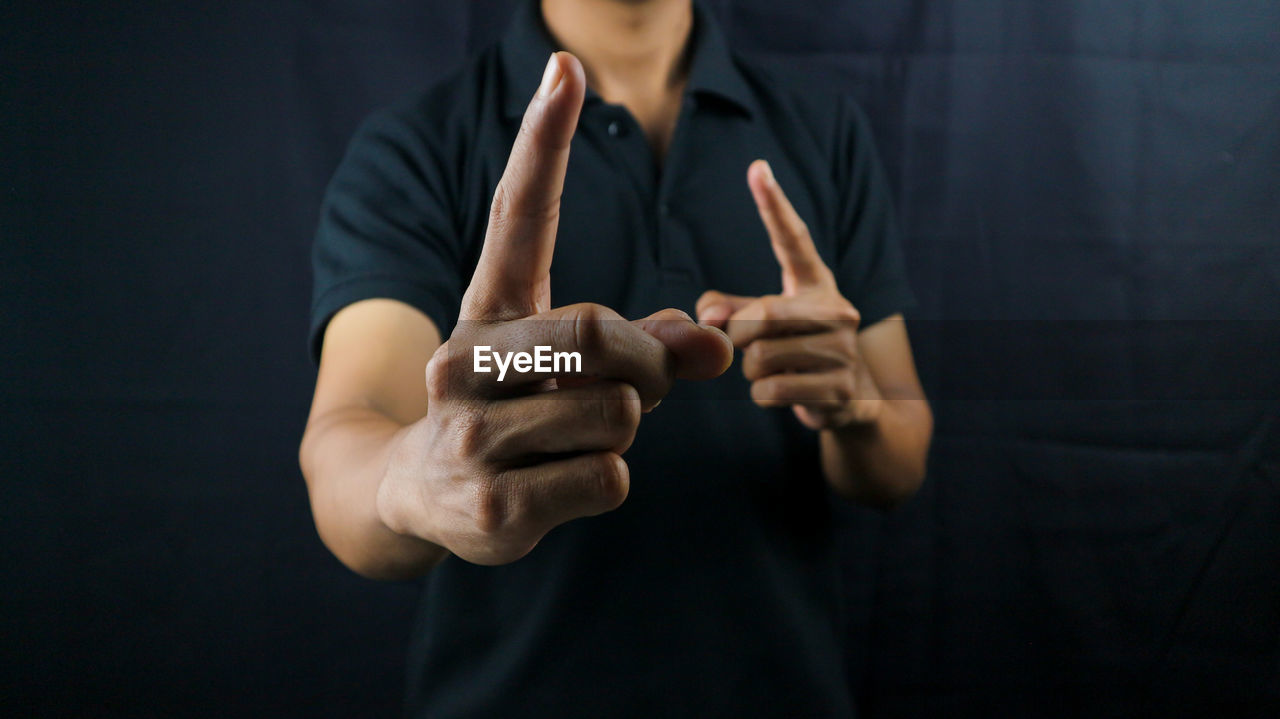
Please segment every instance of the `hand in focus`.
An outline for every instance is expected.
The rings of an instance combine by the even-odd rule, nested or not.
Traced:
[[[882,410],[883,398],[858,352],[859,311],[840,294],[833,274],[822,260],[805,225],[781,189],[766,162],[758,159],[748,168],[748,182],[782,272],[782,294],[751,297],[730,295],[714,290],[705,292],[696,303],[700,322],[724,329],[736,347],[743,350],[742,370],[751,384],[751,398],[760,407],[791,406],[800,422],[815,430],[874,423]]]
[[[570,145],[584,98],[585,78],[578,59],[562,51],[551,57],[539,91],[530,104],[493,200],[485,242],[472,280],[462,300],[458,326],[426,366],[429,409],[425,418],[407,428],[397,444],[379,488],[377,507],[381,520],[394,531],[430,541],[474,564],[509,563],[527,554],[551,528],[575,518],[600,514],[618,507],[628,495],[630,476],[622,455],[632,443],[643,413],[655,407],[678,378],[707,379],[720,375],[732,361],[732,345],[721,331],[699,326],[679,310],[665,310],[631,323],[602,305],[581,304],[551,309],[549,276]],[[496,352],[530,352],[539,345],[581,355],[582,372],[568,377],[563,371],[510,373],[503,379],[473,371],[473,347],[484,345]]]

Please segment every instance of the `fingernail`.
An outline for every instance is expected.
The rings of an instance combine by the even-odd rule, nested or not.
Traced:
[[[677,308],[675,310],[686,320],[693,323],[694,321],[687,312],[684,311]]]
[[[762,161],[763,173],[763,178],[766,185],[772,187],[776,185],[776,181],[770,165],[767,161]]]
[[[538,91],[539,96],[545,98],[551,95],[558,86],[562,76],[560,65],[554,52],[550,57],[540,84]]]
[[[704,308],[700,313],[700,318],[704,324],[710,322],[719,322],[726,318],[730,313],[727,306],[722,304],[714,304]]]

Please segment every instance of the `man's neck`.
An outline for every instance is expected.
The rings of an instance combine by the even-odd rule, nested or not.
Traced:
[[[687,80],[688,68],[686,52],[693,24],[692,3],[688,0],[541,0],[543,17],[548,29],[560,46],[576,55],[583,64],[589,85],[607,102],[628,105],[651,105],[673,93],[678,95]]]

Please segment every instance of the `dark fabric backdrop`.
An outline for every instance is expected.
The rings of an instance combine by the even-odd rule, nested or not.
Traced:
[[[1261,715],[1280,706],[1280,324],[1280,2],[1156,0],[813,2],[713,2],[736,47],[781,63],[802,63],[860,100],[872,118],[899,201],[911,276],[922,303],[911,329],[938,420],[930,477],[920,497],[893,515],[851,509],[843,515],[851,621],[850,678],[869,717],[990,714],[994,716]],[[0,5],[0,208],[0,468],[3,472],[3,702],[25,714],[164,716],[392,716],[398,709],[414,586],[367,583],[342,569],[315,537],[295,456],[314,374],[306,353],[310,239],[322,190],[358,120],[369,110],[433,79],[501,31],[508,3],[405,0],[77,3],[53,0]]]

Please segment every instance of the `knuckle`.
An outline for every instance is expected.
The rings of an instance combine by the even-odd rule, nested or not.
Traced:
[[[837,318],[848,323],[855,325],[860,321],[861,315],[853,305],[844,300],[840,305],[837,311]]]
[[[587,314],[578,316],[572,327],[573,344],[577,349],[593,352],[603,345],[603,332],[601,324]]]
[[[706,290],[699,298],[695,304],[695,308],[699,310],[713,303],[720,302],[723,298],[723,294],[715,290]]]
[[[841,375],[841,381],[836,384],[836,398],[842,402],[847,402],[852,401],[856,396],[857,382],[852,372],[843,372]]]
[[[465,421],[458,424],[459,427],[455,434],[455,447],[457,456],[465,458],[473,458],[478,454],[481,448],[480,430],[478,428],[478,423],[474,421]]]
[[[641,419],[640,400],[638,393],[634,387],[625,383],[616,383],[598,403],[600,421],[607,429],[632,431],[637,427]]]
[[[761,406],[773,401],[775,393],[775,384],[766,378],[761,380],[754,381],[751,385],[750,390],[750,395],[754,403]]]
[[[513,183],[520,187],[528,184],[519,168],[509,166],[506,173],[495,189],[490,211],[490,229],[500,231],[510,226],[511,222],[517,219],[548,223],[558,220],[560,208],[560,196],[535,199],[521,195],[509,186]]]
[[[491,201],[490,214],[490,229],[498,229],[505,223],[511,212],[512,199],[505,177],[496,187]]]
[[[838,326],[856,329],[861,317],[860,313],[853,305],[836,291],[827,295],[822,304],[824,314],[829,317],[832,322]]]
[[[451,369],[450,350],[447,342],[440,346],[427,363],[425,371],[426,388],[429,400],[441,400],[447,397],[449,390]]]
[[[539,202],[523,201],[517,211],[518,215],[539,225],[549,226],[559,221],[561,197],[557,195]]]
[[[482,456],[486,450],[489,444],[490,420],[482,408],[476,408],[462,417],[462,421],[457,422],[457,427],[455,431],[456,449],[457,455],[471,460]]]
[[[573,339],[576,346],[581,349],[594,351],[603,347],[606,341],[606,327],[605,322],[616,318],[616,314],[602,305],[587,303],[577,308],[572,325]]]
[[[574,316],[575,320],[581,322],[597,322],[605,309],[603,306],[595,303],[581,303],[573,307],[575,311]]]
[[[607,321],[620,320],[621,316],[612,309],[604,305],[593,303],[586,303],[582,306],[591,320],[596,322]]]
[[[688,315],[681,310],[673,308],[664,308],[651,316],[652,318],[661,322],[688,321]]]
[[[766,295],[759,298],[761,318],[766,321],[775,320],[779,315],[781,297],[777,295]]]
[[[629,470],[625,461],[620,455],[610,452],[606,452],[598,455],[597,465],[594,476],[598,486],[598,492],[603,504],[611,509],[621,505],[626,498],[629,490]]]
[[[508,526],[510,505],[509,498],[492,479],[475,482],[471,498],[471,514],[477,529],[484,535],[495,535],[500,533]]]

